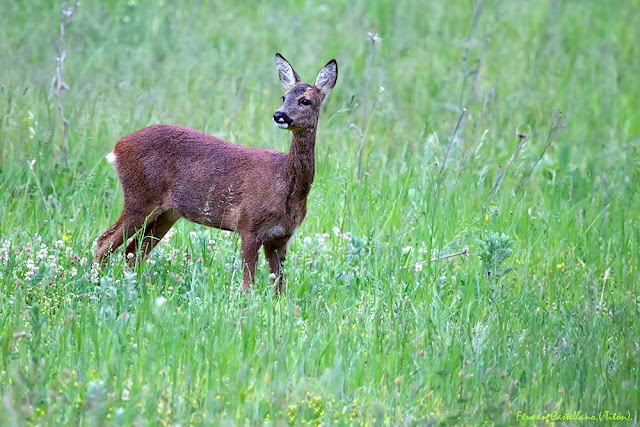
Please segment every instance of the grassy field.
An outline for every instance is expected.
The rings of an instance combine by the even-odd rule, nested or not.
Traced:
[[[3,4],[0,24],[0,424],[110,424],[311,425],[538,424],[589,419],[637,425],[640,420],[640,271],[640,112],[639,1],[423,2],[388,0],[244,2],[83,1],[66,33],[63,104],[69,122],[68,161],[53,87],[60,34],[60,6],[39,0]],[[281,52],[308,82],[331,57],[339,62],[339,79],[321,114],[316,151],[316,175],[306,219],[294,239],[287,260],[290,294],[274,297],[262,254],[253,293],[242,294],[239,237],[181,221],[138,271],[126,272],[121,253],[102,271],[91,265],[94,240],[119,217],[123,199],[116,174],[104,158],[119,138],[152,123],[177,123],[244,145],[286,150],[291,136],[271,123],[283,92],[276,73],[274,52]],[[361,180],[357,179],[360,138],[350,125],[361,127],[364,102],[367,106]],[[377,33],[367,99],[365,93],[371,47],[367,32]]]

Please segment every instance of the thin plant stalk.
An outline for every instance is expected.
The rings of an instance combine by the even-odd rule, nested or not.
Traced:
[[[363,112],[361,126],[359,129],[354,123],[350,127],[358,134],[360,139],[358,160],[357,181],[360,182],[361,173],[362,157],[364,149],[365,127],[367,107],[367,103],[371,72],[374,53],[375,43],[383,40],[375,34],[368,33],[368,38],[371,42],[371,46],[367,79],[365,87],[363,103]]]
[[[523,147],[531,130],[529,125],[529,133],[523,133],[518,130],[522,124],[520,124],[516,129],[516,136],[518,137],[518,141],[516,146],[508,163],[500,176],[499,171],[495,181],[487,195],[487,199],[493,194],[495,189],[495,194],[499,193],[499,190],[509,168],[515,159],[517,158]]]
[[[478,131],[487,107],[494,93],[494,89],[491,87],[487,95],[482,109],[473,134],[467,147],[464,155],[455,181],[452,189],[456,186],[459,180],[465,164],[469,156]]]
[[[69,89],[69,86],[65,83],[63,79],[64,61],[66,57],[66,53],[64,47],[64,43],[67,30],[72,21],[73,16],[80,4],[77,0],[72,7],[68,8],[68,0],[65,0],[61,6],[60,23],[60,36],[58,48],[58,52],[56,72],[56,82],[53,94],[57,101],[57,108],[63,124],[63,153],[65,165],[69,166],[68,158],[69,150],[68,142],[69,138],[69,122],[64,113],[64,107],[61,100],[61,91]]]
[[[560,132],[566,128],[566,125],[562,121],[562,112],[556,112],[554,115],[554,120],[550,127],[545,145],[542,151],[527,173],[523,178],[517,187],[513,194],[509,200],[515,196],[524,184],[529,178],[533,171],[544,155],[552,143],[555,138]]]

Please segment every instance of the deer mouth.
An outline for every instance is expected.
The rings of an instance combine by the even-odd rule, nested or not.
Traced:
[[[293,121],[286,113],[280,111],[276,111],[273,116],[273,119],[275,123],[279,128],[284,129],[288,128],[290,126]]]

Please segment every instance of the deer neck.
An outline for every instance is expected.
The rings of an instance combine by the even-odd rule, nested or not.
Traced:
[[[298,132],[292,132],[292,138],[289,152],[286,159],[284,172],[285,178],[289,186],[289,191],[292,196],[306,199],[313,183],[315,171],[315,150],[316,128],[311,129]]]

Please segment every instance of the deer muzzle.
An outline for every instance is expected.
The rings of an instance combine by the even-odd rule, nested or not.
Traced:
[[[280,128],[285,129],[289,127],[289,126],[293,121],[287,114],[279,110],[274,113],[273,118],[274,121],[276,125]]]

